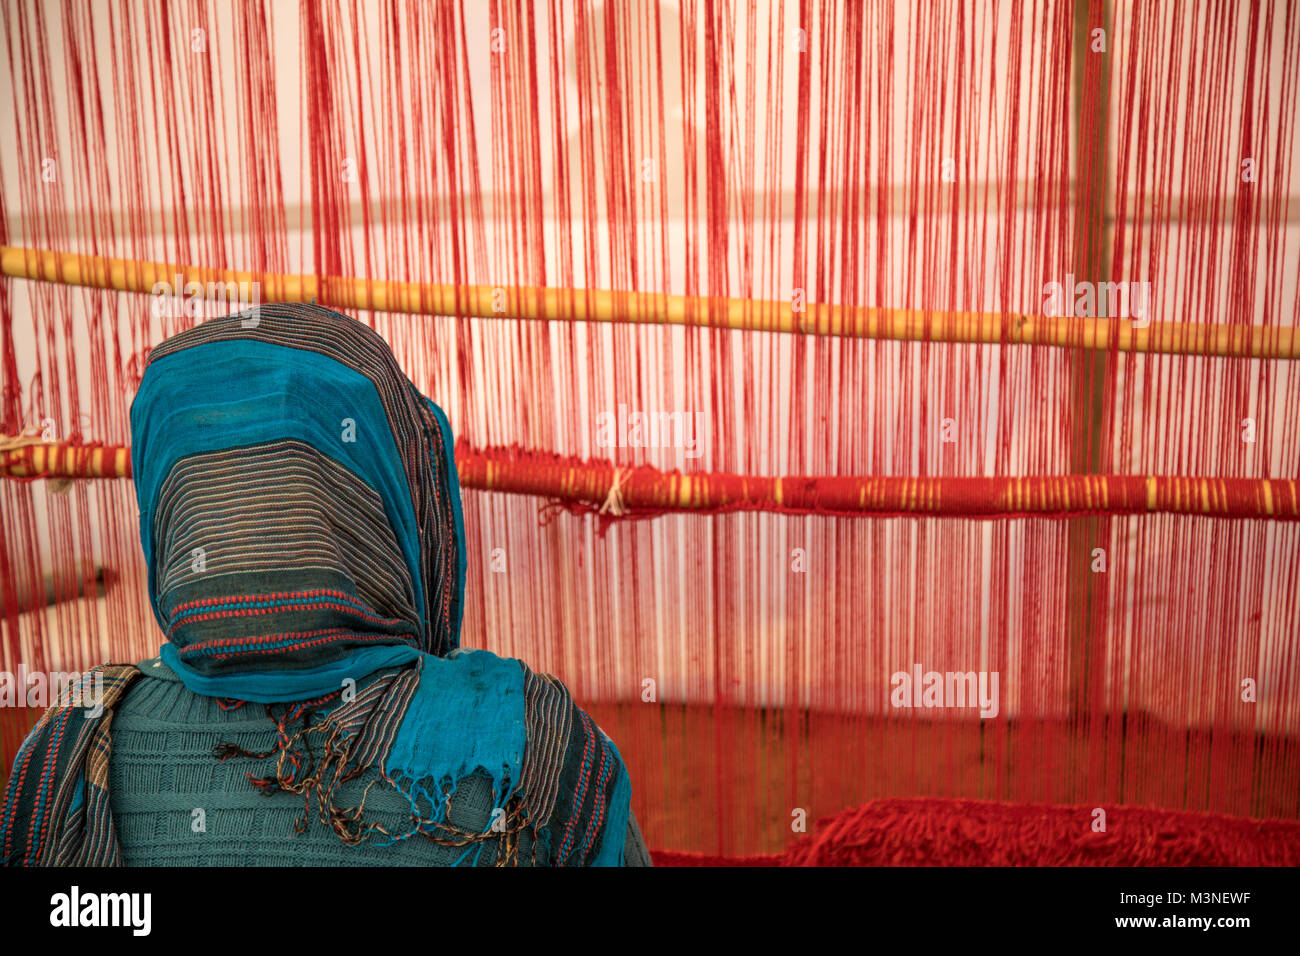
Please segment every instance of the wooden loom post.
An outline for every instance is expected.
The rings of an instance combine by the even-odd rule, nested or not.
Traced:
[[[1070,257],[1075,280],[1096,284],[1107,279],[1109,232],[1106,222],[1111,51],[1113,40],[1113,12],[1108,0],[1076,0],[1073,12],[1073,123],[1076,137],[1074,227]],[[1088,515],[1069,521],[1067,535],[1066,619],[1071,713],[1078,719],[1086,719],[1092,694],[1100,690],[1091,686],[1095,635],[1104,625],[1108,578],[1092,571],[1092,549],[1100,547],[1109,551],[1111,518],[1103,515]],[[1103,470],[1105,396],[1112,385],[1108,373],[1107,350],[1083,347],[1071,351],[1067,359],[1073,393],[1074,425],[1070,435],[1071,471],[1076,474],[1096,474]],[[1094,52],[1092,30],[1104,29],[1104,50]],[[1091,15],[1094,10],[1100,11],[1100,24]],[[1106,553],[1108,571],[1113,557]],[[1065,289],[1065,295],[1073,297],[1073,289]]]

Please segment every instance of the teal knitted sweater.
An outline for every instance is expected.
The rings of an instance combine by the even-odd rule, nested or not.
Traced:
[[[348,846],[320,818],[315,806],[305,807],[303,797],[281,791],[265,795],[253,786],[247,777],[273,775],[275,757],[259,760],[236,757],[219,762],[212,753],[219,744],[234,744],[251,753],[273,752],[277,733],[260,704],[224,710],[215,699],[194,694],[157,658],[139,664],[143,675],[114,710],[109,790],[124,864],[140,866],[450,865],[464,856],[464,849],[444,846],[419,836],[387,845],[384,834],[373,834],[357,846]],[[488,827],[493,803],[491,781],[483,774],[462,779],[450,804],[449,820],[460,828],[482,832]],[[409,830],[410,810],[405,797],[381,782],[365,795],[365,820],[382,823],[391,834]],[[359,806],[367,785],[381,778],[374,768],[342,785],[335,802],[339,807]],[[628,865],[650,865],[634,820],[629,823],[626,851]],[[305,832],[294,832],[300,818],[306,823]]]

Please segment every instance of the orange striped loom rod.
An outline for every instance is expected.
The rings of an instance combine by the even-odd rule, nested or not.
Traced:
[[[1063,517],[1089,513],[1124,514],[1168,513],[1222,517],[1285,520],[1300,520],[1300,480],[1181,476],[1071,475],[1016,477],[859,477],[851,476],[759,477],[712,473],[683,475],[646,466],[630,467],[509,448],[475,449],[460,441],[455,452],[462,487],[544,497],[561,508],[618,517],[677,512],[706,513],[752,511],[857,516],[918,515],[984,517],[1040,516]],[[31,444],[0,453],[0,475],[19,478],[131,477],[130,448],[123,446],[84,446],[66,443]]]
[[[0,272],[12,277],[125,292],[151,293],[157,283],[173,283],[177,276],[205,287],[256,288],[258,302],[318,301],[331,307],[433,315],[683,325],[904,341],[1041,345],[1071,348],[1115,349],[1126,352],[1276,359],[1300,359],[1300,337],[1293,328],[1154,321],[1143,327],[1128,319],[913,310],[806,303],[804,312],[796,312],[790,302],[613,291],[454,285],[240,271],[38,250],[0,246]]]

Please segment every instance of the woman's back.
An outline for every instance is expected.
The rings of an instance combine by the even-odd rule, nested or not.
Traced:
[[[494,865],[506,857],[503,837],[490,835],[493,802],[492,780],[480,771],[458,781],[448,809],[447,822],[457,830],[489,837],[468,847],[420,836],[393,841],[377,830],[359,844],[347,845],[307,799],[280,789],[264,794],[248,780],[266,774],[275,760],[277,730],[260,705],[224,706],[217,699],[194,694],[158,659],[139,664],[142,674],[115,710],[112,725],[113,750],[109,768],[111,802],[123,863],[133,866],[354,866],[374,865],[451,866],[461,860],[472,846],[474,858],[461,864]],[[406,798],[385,782],[376,766],[341,784],[333,802],[344,809],[364,806],[363,821],[396,835],[409,830],[411,809]],[[626,865],[650,865],[634,820],[629,821],[624,847]],[[235,757],[219,760],[213,753],[231,744],[249,753],[272,753],[263,760]],[[517,863],[532,863],[532,836],[523,830],[516,849]]]

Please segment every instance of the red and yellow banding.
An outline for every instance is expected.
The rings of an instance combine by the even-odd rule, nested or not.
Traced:
[[[462,441],[455,450],[460,481],[464,488],[534,496],[577,510],[600,510],[618,481],[619,513],[642,514],[754,511],[835,516],[908,515],[994,517],[1169,513],[1223,517],[1300,520],[1300,481],[1287,479],[1225,478],[1199,476],[1061,475],[1011,477],[899,476],[752,476],[718,473],[679,474],[644,466],[619,466],[604,460],[585,460],[514,448],[475,449]],[[28,445],[0,452],[0,475],[16,478],[130,478],[131,464],[129,447],[50,442]]]

